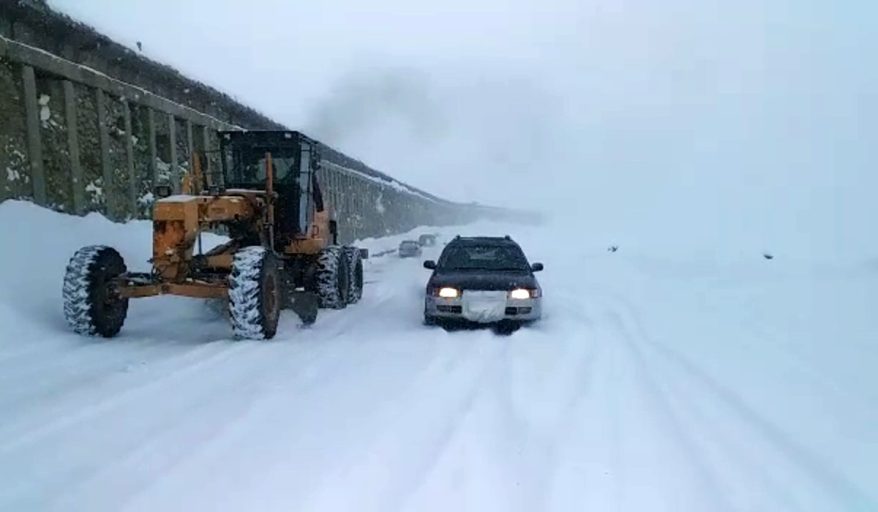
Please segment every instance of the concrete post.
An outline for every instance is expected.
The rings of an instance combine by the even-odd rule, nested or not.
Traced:
[[[62,83],[64,94],[68,144],[69,159],[71,175],[71,185],[74,213],[78,215],[83,213],[85,208],[85,194],[81,163],[81,159],[78,135],[78,129],[76,95],[73,82],[65,79]]]
[[[338,215],[338,184],[336,184],[336,178],[339,172],[334,169],[330,169],[327,179],[329,190],[329,203],[332,207],[333,211]]]
[[[333,169],[330,174],[330,183],[331,191],[332,205],[338,215],[340,211],[340,204],[339,200],[340,196],[338,192],[339,183],[338,182],[339,172],[335,169]]]
[[[345,194],[345,198],[347,217],[347,221],[349,228],[348,230],[349,236],[352,236],[354,230],[353,227],[353,216],[355,213],[353,197],[353,179],[350,174],[346,174]]]
[[[47,206],[47,198],[40,128],[39,109],[37,99],[36,82],[34,68],[28,65],[22,65],[22,73],[26,114],[27,140],[34,202],[43,206]]]
[[[210,151],[210,128],[203,124],[202,129],[203,149],[205,152]]]
[[[210,128],[206,125],[202,125],[201,130],[203,144],[202,148],[204,152],[204,162],[202,162],[202,171],[205,177],[206,183],[211,186],[218,185],[222,183],[221,179],[217,173],[218,169],[214,169],[210,167],[210,159],[208,156],[208,152],[210,149]]]
[[[362,207],[362,203],[360,195],[360,188],[362,181],[360,178],[355,176],[353,179],[353,190],[354,210],[357,216],[357,222],[355,223],[353,235],[354,239],[361,238],[362,228],[361,223],[364,218]]]
[[[125,136],[126,163],[129,180],[129,199],[131,218],[138,218],[139,214],[137,202],[139,187],[134,165],[134,155],[133,132],[130,105],[128,101],[122,101]]]
[[[149,172],[152,179],[152,186],[155,187],[158,182],[158,169],[156,163],[157,158],[156,137],[156,132],[154,110],[148,106],[147,111],[148,148],[149,146]]]
[[[186,119],[187,143],[186,150],[187,148],[186,161],[191,164],[191,160],[194,147],[193,144],[193,128],[191,120]],[[191,173],[192,169],[190,167],[189,172]]]
[[[179,194],[181,189],[181,183],[179,175],[177,157],[176,134],[176,128],[175,119],[173,114],[168,114],[170,150],[170,157],[171,161],[170,165],[170,175],[171,187],[175,194]]]
[[[349,175],[349,193],[350,215],[350,229],[348,230],[349,238],[348,242],[350,242],[357,238],[358,232],[358,221],[357,217],[360,212],[357,208],[356,193],[356,179],[353,175]]]
[[[103,195],[105,202],[105,212],[108,217],[114,220],[116,219],[115,205],[116,201],[112,192],[113,176],[109,153],[110,142],[106,119],[107,104],[106,103],[106,94],[102,89],[95,89],[96,99],[96,106],[98,122],[100,157],[103,181],[102,186]]]

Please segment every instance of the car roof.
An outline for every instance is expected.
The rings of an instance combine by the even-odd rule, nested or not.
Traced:
[[[447,245],[474,245],[513,246],[518,246],[518,244],[508,236],[498,237],[488,236],[466,237],[462,237],[458,235]]]

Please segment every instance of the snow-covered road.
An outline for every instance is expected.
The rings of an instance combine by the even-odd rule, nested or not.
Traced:
[[[418,261],[387,256],[371,260],[366,267],[368,286],[364,301],[344,311],[323,311],[314,327],[302,329],[291,312],[282,317],[277,339],[269,342],[234,342],[225,319],[201,302],[169,297],[133,301],[122,335],[112,340],[82,338],[67,331],[60,313],[60,285],[67,258],[81,245],[102,242],[118,247],[131,268],[142,268],[149,252],[150,224],[113,225],[96,216],[80,219],[51,213],[21,202],[0,204],[0,239],[5,243],[0,285],[0,510],[360,510],[386,510],[861,511],[878,510],[878,318],[878,266],[866,263],[831,266],[802,261],[752,259],[719,263],[632,252],[607,253],[601,240],[565,244],[559,230],[487,225],[462,228],[463,232],[511,233],[535,261],[545,262],[546,317],[542,323],[505,338],[486,331],[446,332],[421,326],[421,294],[427,274]],[[367,242],[374,252],[394,246],[401,237]]]

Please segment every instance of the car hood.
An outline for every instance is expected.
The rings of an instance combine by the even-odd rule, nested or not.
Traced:
[[[510,290],[516,288],[538,288],[538,282],[532,274],[524,272],[438,272],[433,275],[429,284],[433,287],[447,286],[467,290]]]

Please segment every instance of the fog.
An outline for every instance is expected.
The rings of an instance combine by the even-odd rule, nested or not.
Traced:
[[[543,210],[569,224],[569,234],[628,245],[683,247],[713,255],[762,249],[797,255],[850,255],[863,258],[878,253],[871,231],[875,213],[878,68],[873,64],[878,46],[878,4],[862,1],[773,0],[757,1],[636,0],[450,1],[417,5],[399,0],[302,2],[162,0],[108,3],[103,0],[49,0],[52,5],[132,47],[140,40],[144,55],[169,64],[233,96],[282,123],[300,129],[404,181],[450,199]]]

